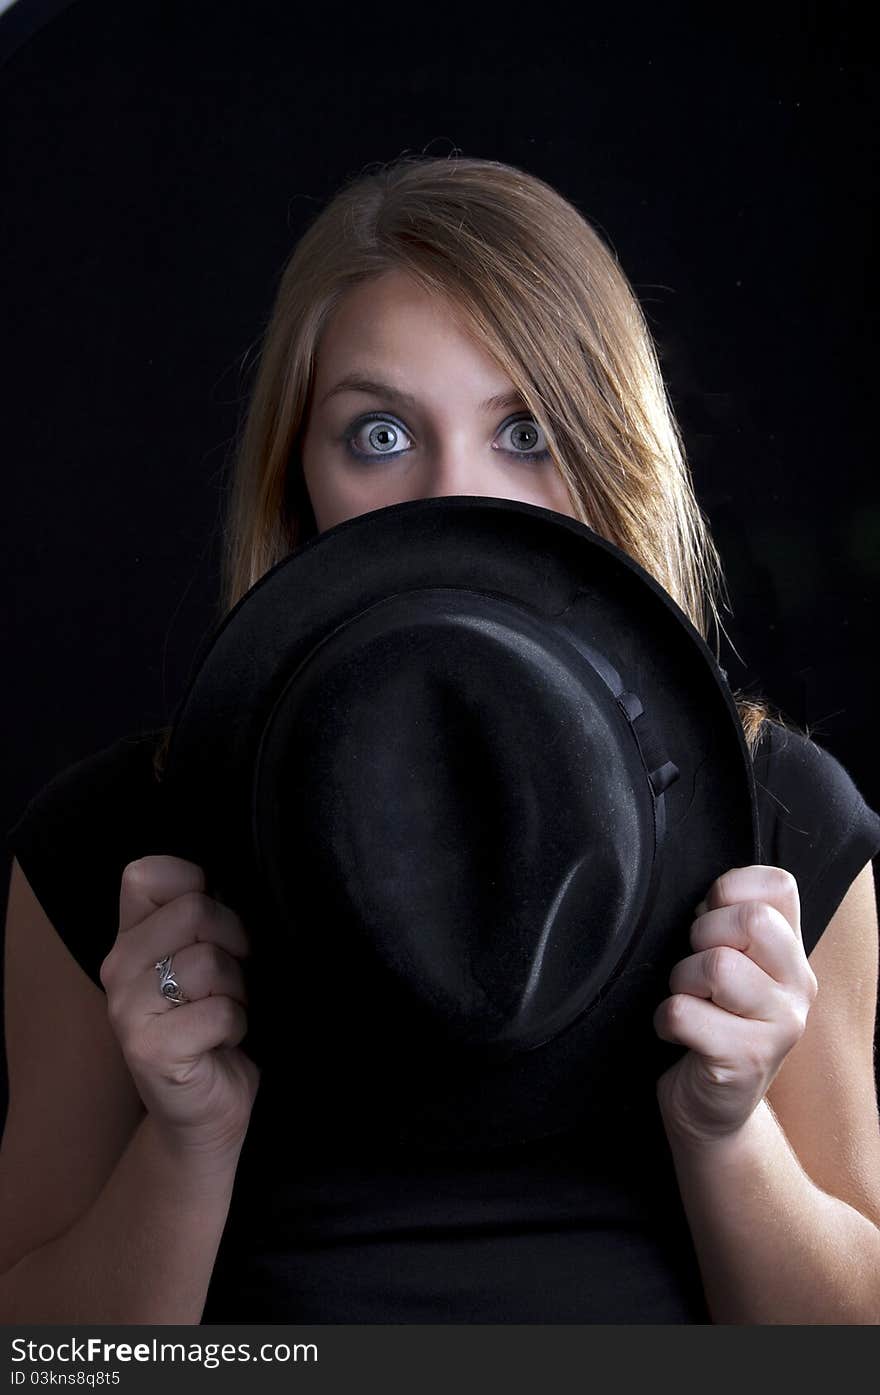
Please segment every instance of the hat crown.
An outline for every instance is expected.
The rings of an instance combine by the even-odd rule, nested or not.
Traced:
[[[423,1008],[422,1031],[409,1036],[411,1050],[437,1028],[444,1042],[503,1051],[529,1049],[563,1030],[591,1003],[621,959],[644,912],[655,859],[654,796],[627,713],[583,650],[526,604],[472,589],[434,586],[383,599],[338,626],[285,680],[265,728],[257,759],[254,789],[254,837],[277,924],[296,907],[297,920],[321,924],[329,952],[345,956],[358,941],[386,971],[386,990]],[[377,995],[382,975],[369,985]]]

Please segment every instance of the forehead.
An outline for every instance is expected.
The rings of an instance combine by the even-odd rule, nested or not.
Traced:
[[[433,340],[444,339],[460,348],[466,347],[472,352],[480,352],[466,328],[463,312],[446,297],[428,292],[405,272],[393,270],[349,290],[336,307],[322,335],[318,350],[319,361],[323,349],[325,357],[359,356],[366,352],[372,354],[410,352],[429,335]]]

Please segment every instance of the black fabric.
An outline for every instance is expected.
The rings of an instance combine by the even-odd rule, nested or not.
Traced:
[[[310,1136],[308,1115],[296,1110],[296,1083],[290,1083],[281,1113],[277,1091],[260,1089],[238,1171],[230,1210],[202,1322],[250,1321],[375,1322],[559,1322],[682,1323],[707,1321],[696,1263],[660,1121],[603,1115],[569,1136],[464,1158],[412,1158],[359,1148],[355,1138],[345,1156],[322,1152],[321,1139]],[[94,983],[117,930],[119,882],[127,861],[166,851],[152,776],[153,731],[120,740],[62,771],[34,795],[7,834],[7,843],[64,943]],[[812,951],[859,869],[880,850],[880,820],[837,759],[798,733],[768,722],[754,761],[764,862],[788,868],[799,881],[805,948]]]
[[[121,875],[127,863],[147,854],[168,852],[161,830],[159,792],[152,773],[152,758],[159,731],[128,734],[55,774],[29,801],[14,825],[7,832],[7,844],[60,937],[87,975],[101,988],[99,969],[117,934]]]
[[[796,876],[800,895],[802,936],[807,953],[811,953],[856,875],[880,849],[880,816],[868,807],[846,769],[818,744],[776,723],[766,723],[754,760],[763,863],[786,868]]]

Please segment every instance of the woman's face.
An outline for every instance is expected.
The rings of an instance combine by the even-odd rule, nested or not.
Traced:
[[[543,434],[503,373],[458,326],[448,306],[430,297],[403,272],[391,271],[352,290],[339,305],[324,331],[318,350],[312,405],[301,448],[304,477],[319,533],[357,515],[400,502],[435,496],[467,495],[520,500],[576,517],[567,491],[550,458]]]

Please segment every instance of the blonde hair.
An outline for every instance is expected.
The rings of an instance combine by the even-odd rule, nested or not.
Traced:
[[[298,456],[307,421],[322,330],[341,299],[355,286],[391,270],[405,270],[427,293],[443,297],[472,338],[504,369],[542,430],[577,517],[640,563],[668,592],[708,642],[710,624],[715,626],[715,656],[719,657],[719,598],[727,605],[721,561],[693,488],[683,444],[648,326],[634,292],[613,253],[575,206],[540,178],[508,164],[478,158],[403,156],[389,164],[370,167],[344,184],[303,233],[286,263],[266,328],[249,407],[235,444],[232,483],[226,512],[219,619],[271,568],[317,531]],[[751,754],[771,712],[765,699],[734,694]],[[167,733],[155,761],[159,776],[167,747]]]

